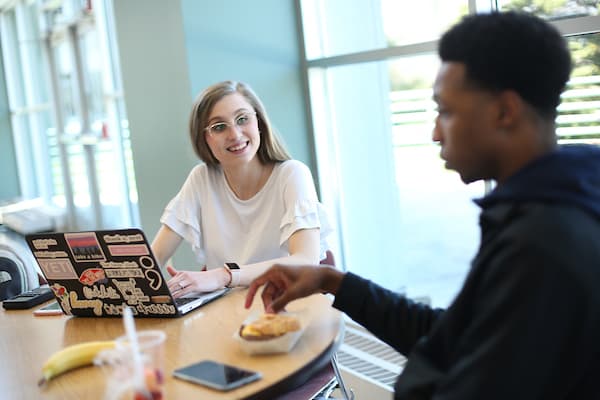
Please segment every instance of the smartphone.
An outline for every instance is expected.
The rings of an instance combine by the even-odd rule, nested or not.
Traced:
[[[40,287],[30,290],[13,297],[9,299],[4,300],[2,304],[5,309],[27,309],[43,303],[55,297],[52,290],[47,286],[40,286]]]
[[[62,315],[63,311],[58,303],[58,302],[55,301],[51,303],[34,311],[33,314],[37,316],[58,315]]]
[[[222,391],[227,391],[260,379],[263,376],[258,372],[224,364],[210,360],[205,360],[176,370],[172,373],[174,377],[207,386]]]

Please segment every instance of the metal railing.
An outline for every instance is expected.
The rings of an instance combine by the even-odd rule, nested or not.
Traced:
[[[600,143],[600,75],[573,78],[569,81],[567,89],[562,96],[562,102],[558,108],[557,127],[557,134],[561,142],[579,141]],[[432,89],[415,89],[411,90],[394,91],[390,93],[393,146],[398,146],[431,144],[431,134],[436,113],[436,105],[432,99]]]

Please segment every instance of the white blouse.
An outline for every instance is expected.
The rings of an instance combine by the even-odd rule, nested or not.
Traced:
[[[318,200],[310,170],[301,161],[289,160],[276,164],[267,182],[255,196],[247,200],[239,200],[230,188],[221,167],[210,168],[203,164],[198,165],[192,169],[180,191],[168,204],[160,221],[185,239],[191,246],[200,265],[205,265],[209,268],[221,267],[225,262],[236,262],[242,264],[248,264],[289,255],[288,239],[296,231],[301,229],[320,228],[320,259],[324,258],[325,252],[329,247],[327,238],[333,231],[323,206]]]

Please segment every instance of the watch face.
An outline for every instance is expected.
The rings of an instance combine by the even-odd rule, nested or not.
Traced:
[[[237,263],[225,263],[230,270],[239,269],[240,269],[240,268]]]

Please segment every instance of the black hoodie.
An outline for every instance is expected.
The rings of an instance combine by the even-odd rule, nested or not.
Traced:
[[[346,274],[333,305],[410,358],[395,386],[395,399],[435,399],[439,400],[490,399],[600,399],[600,285],[600,149],[591,145],[563,146],[526,166],[477,203],[482,207],[480,222],[482,234],[480,247],[461,291],[448,310],[432,309],[409,300],[350,273]]]
[[[595,146],[581,145],[567,145],[561,147],[556,151],[540,158],[523,168],[486,197],[476,202],[484,209],[503,202],[540,202],[550,204],[565,204],[579,207],[595,216],[600,218],[600,148]]]

